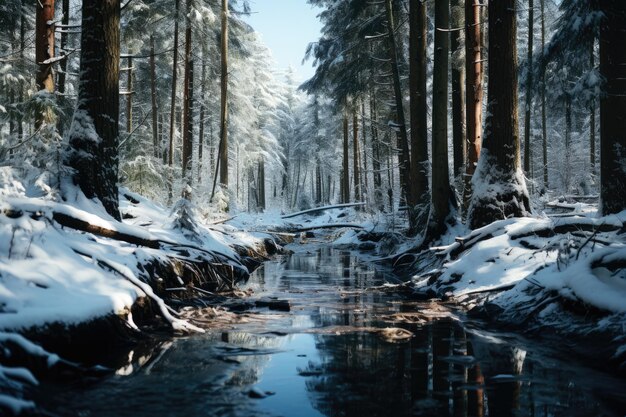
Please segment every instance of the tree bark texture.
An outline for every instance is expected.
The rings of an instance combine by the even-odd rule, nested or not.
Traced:
[[[398,143],[400,150],[399,160],[400,164],[400,178],[401,188],[408,204],[413,205],[414,200],[409,186],[410,182],[410,155],[404,110],[403,97],[398,60],[399,51],[396,43],[394,14],[393,9],[392,0],[386,0],[385,2],[388,25],[388,48],[393,82],[395,106],[395,113],[396,117],[394,129],[396,132]]]
[[[169,150],[168,157],[168,164],[171,169],[173,166],[174,142],[174,134],[176,118],[176,91],[178,79],[178,29],[179,7],[179,0],[175,0],[174,31],[172,79],[171,103],[170,114]],[[171,182],[170,184],[170,190],[171,188]]]
[[[194,64],[191,51],[192,47],[192,34],[191,21],[189,15],[191,12],[190,2],[188,2],[187,19],[185,34],[185,51],[184,74],[183,107],[183,141],[182,164],[182,177],[187,183],[191,184],[193,175],[191,170],[192,166],[193,142],[193,90]]]
[[[151,100],[152,124],[153,146],[153,152],[155,157],[160,156],[160,149],[158,129],[158,100],[156,80],[155,44],[154,35],[150,35],[150,46],[151,50],[150,57],[151,86]]]
[[[35,33],[36,37],[35,46],[36,62],[38,66],[36,77],[37,90],[44,90],[49,93],[53,93],[55,88],[52,66],[49,60],[55,56],[55,27],[54,23],[55,9],[55,4],[54,0],[39,0],[36,4],[36,28]],[[51,120],[45,109],[42,109],[36,113],[35,122],[35,128],[38,129],[46,122]]]
[[[463,169],[465,165],[467,148],[466,144],[465,95],[465,67],[462,62],[458,57],[458,50],[463,47],[463,37],[461,31],[455,29],[464,27],[464,9],[462,5],[462,0],[451,0],[451,12],[450,27],[455,30],[450,32],[451,72],[452,112],[452,133],[454,157],[453,162],[454,169],[453,174],[455,178],[463,174]]]
[[[361,201],[361,187],[360,180],[359,157],[360,153],[359,148],[359,124],[357,112],[357,106],[354,102],[353,115],[353,173],[354,195],[354,201]]]
[[[482,144],[483,73],[482,51],[483,45],[483,34],[481,18],[481,9],[482,5],[480,0],[465,0],[466,57],[466,120],[467,154],[464,188],[464,206],[467,210],[472,193],[471,183],[478,161]]]
[[[448,0],[437,0],[435,7],[435,47],[433,85],[433,115],[432,126],[433,130],[432,147],[432,207],[429,227],[435,235],[441,232],[445,226],[445,222],[449,217],[454,200],[454,196],[450,185],[448,157],[448,74],[450,42],[448,29],[450,12]]]
[[[78,104],[72,124],[69,140],[70,147],[69,164],[75,170],[74,179],[88,198],[99,198],[108,213],[116,219],[120,219],[117,181],[118,177],[119,95],[120,27],[120,0],[84,0],[82,14],[81,65]]]
[[[601,99],[600,106],[600,138],[601,166],[600,170],[601,180],[601,211],[603,215],[618,213],[626,208],[626,49],[624,45],[626,38],[626,3],[622,0],[601,0],[600,4],[605,17],[600,30],[600,72],[606,81],[604,94]]]
[[[527,57],[529,70],[527,71],[525,103],[524,138],[524,171],[526,176],[530,178],[531,172],[531,128],[532,104],[533,78],[533,60],[534,38],[534,0],[529,0],[528,3],[528,48]]]
[[[343,126],[343,166],[341,182],[342,186],[342,203],[349,203],[350,201],[349,160],[349,126],[347,114],[346,115],[344,109]]]
[[[416,204],[429,202],[429,187],[428,168],[429,164],[428,147],[428,127],[427,118],[428,114],[427,97],[427,25],[426,2],[421,0],[409,0],[409,11],[409,67],[411,134],[411,168],[412,192],[415,197]]]
[[[228,173],[229,175],[228,130],[228,40],[228,0],[222,0],[221,27],[221,94],[220,117],[220,147],[219,152],[220,162],[220,183],[227,188],[229,183]]]
[[[489,49],[488,76],[489,76],[487,117],[484,141],[478,168],[473,181],[474,192],[469,212],[470,224],[472,228],[479,228],[494,221],[510,217],[522,217],[530,212],[529,198],[520,164],[520,146],[518,112],[518,88],[516,35],[517,29],[515,0],[489,1]]]

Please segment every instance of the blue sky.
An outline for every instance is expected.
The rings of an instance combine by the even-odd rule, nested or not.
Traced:
[[[307,46],[310,42],[318,41],[321,25],[317,18],[318,10],[314,9],[304,0],[249,0],[253,14],[248,19],[249,23],[260,33],[264,42],[272,51],[273,57],[279,68],[287,68],[290,64],[294,67],[301,81],[310,78],[314,72],[309,60],[303,67],[301,63]]]

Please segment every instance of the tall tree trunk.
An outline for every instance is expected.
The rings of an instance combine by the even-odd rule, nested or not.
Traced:
[[[465,0],[466,30],[466,111],[467,156],[464,189],[464,207],[466,212],[472,195],[472,180],[478,161],[482,144],[482,117],[483,95],[483,60],[482,56],[483,40],[483,34],[481,18],[481,9],[482,5],[480,0]]]
[[[344,109],[343,124],[343,168],[341,181],[342,189],[342,203],[349,203],[350,201],[349,160],[349,130],[348,117]]]
[[[26,22],[25,5],[28,0],[21,0],[20,27],[20,32],[19,55],[20,61],[22,65],[25,63],[24,58],[24,54],[26,47]],[[23,123],[24,119],[23,112],[21,112],[16,119],[17,125],[17,134],[19,138],[23,138]],[[22,103],[24,101],[24,97],[25,87],[23,83],[20,83],[18,91],[18,102]],[[13,149],[9,152],[13,155]]]
[[[391,65],[391,69],[393,81],[396,120],[394,128],[396,131],[398,143],[400,150],[400,176],[401,188],[407,203],[411,206],[414,205],[414,201],[412,191],[409,187],[411,167],[410,162],[410,156],[404,111],[403,98],[398,61],[398,55],[399,51],[396,44],[394,15],[393,11],[392,0],[386,0],[385,2],[388,25],[388,36],[389,44],[388,48]]]
[[[416,204],[425,204],[429,201],[428,154],[428,146],[427,117],[428,113],[427,98],[427,23],[426,2],[421,0],[410,0],[409,5],[409,74],[410,96],[411,132],[411,168],[412,190]],[[417,219],[412,215],[412,223],[416,223]]]
[[[174,146],[174,135],[176,119],[176,94],[178,79],[178,25],[180,0],[175,0],[174,27],[173,61],[172,74],[172,83],[170,117],[169,144],[168,159],[168,164],[170,169],[168,185],[168,202],[171,201],[172,195],[173,178],[172,177]]]
[[[384,209],[384,203],[382,193],[382,176],[381,163],[379,134],[377,126],[378,121],[375,90],[370,90],[370,123],[372,140],[371,138],[372,158],[374,188],[374,200],[377,207],[380,211]]]
[[[591,171],[592,175],[596,176],[596,100],[592,97],[590,101],[589,108],[589,112],[590,136],[589,135],[590,142],[590,163]],[[591,41],[590,50],[590,69],[592,72],[595,68],[595,38]]]
[[[359,124],[357,112],[357,105],[355,100],[353,111],[353,173],[354,195],[354,201],[358,202],[361,201],[360,171],[359,168],[359,155],[360,155],[358,138],[359,128]]]
[[[529,70],[527,72],[526,87],[524,140],[524,171],[526,176],[530,178],[531,172],[531,126],[532,104],[533,78],[533,64],[534,30],[534,0],[529,0],[528,3],[529,12],[528,17],[528,52],[527,57]]]
[[[205,40],[203,46],[201,82],[201,89],[199,119],[198,151],[198,159],[197,163],[198,167],[197,171],[198,173],[198,183],[200,184],[202,180],[203,160],[203,154],[205,139],[205,93],[207,90],[207,73],[208,49]]]
[[[369,195],[368,173],[367,152],[367,139],[365,99],[363,97],[361,100],[361,115],[362,147],[362,154],[363,168],[361,172],[361,185],[362,187],[361,192],[364,197]]]
[[[132,110],[133,81],[132,75],[133,69],[133,58],[129,54],[128,59],[128,66],[126,69],[127,82],[126,107],[126,130],[129,134],[132,130],[132,119],[133,115]]]
[[[228,0],[222,0],[221,27],[221,95],[220,118],[220,147],[219,151],[220,177],[220,182],[224,187],[228,187],[228,170],[229,166],[228,155],[228,99],[227,95],[228,91],[228,6]]]
[[[36,4],[36,37],[35,46],[36,60],[38,67],[36,75],[36,84],[39,91],[44,90],[49,93],[53,93],[55,85],[53,76],[51,59],[55,56],[55,35],[55,28],[54,21],[55,9],[54,0],[39,0]],[[51,121],[50,109],[40,109],[35,116],[35,128],[38,129],[45,123]]]
[[[160,149],[158,127],[158,101],[156,79],[155,45],[154,35],[150,35],[150,46],[151,50],[150,57],[151,85],[151,100],[153,147],[153,152],[155,157],[158,157],[160,153]]]
[[[547,147],[548,149],[547,140],[548,142],[547,133],[547,126],[546,81],[546,67],[544,63],[541,69],[541,102],[542,124],[542,157],[543,173],[544,191],[548,192],[549,186],[548,162]],[[541,27],[542,51],[545,51],[546,41],[545,12],[545,0],[541,0]],[[545,58],[541,60],[545,63]]]
[[[65,27],[69,25],[69,13],[70,15],[69,6],[70,0],[62,0],[62,17],[61,22],[64,28],[64,29],[61,33],[60,42],[60,55],[66,54],[67,43],[68,35],[67,30]],[[60,94],[65,94],[66,90],[67,66],[68,57],[60,61],[60,70],[57,76],[57,89]]]
[[[191,49],[192,45],[191,10],[191,1],[187,0],[187,17],[185,35],[185,48],[183,106],[183,142],[182,165],[182,176],[190,186],[192,180],[192,170],[193,138],[193,92],[194,64]]]
[[[433,114],[432,127],[433,131],[432,148],[432,211],[429,225],[431,237],[435,237],[445,229],[445,222],[449,217],[454,201],[454,195],[450,185],[448,157],[448,75],[449,53],[450,45],[448,28],[450,11],[449,6],[449,0],[437,0],[435,7],[435,47],[433,85]]]
[[[474,179],[474,193],[469,212],[470,225],[473,229],[504,218],[526,216],[530,211],[529,198],[520,164],[520,146],[518,112],[518,90],[516,37],[517,29],[515,0],[489,1],[489,51],[488,74],[489,78],[487,127],[480,159]]]
[[[601,153],[601,166],[600,170],[601,180],[601,213],[606,215],[620,212],[626,208],[626,55],[626,48],[624,48],[624,34],[626,30],[626,3],[622,0],[600,0],[601,9],[606,17],[601,26],[600,33],[600,73],[606,80],[605,93],[602,97],[600,105]]]
[[[571,176],[570,177],[571,169],[571,145],[572,123],[572,98],[570,94],[566,92],[565,101],[565,163],[562,171],[564,179],[563,184],[566,193],[569,193],[571,182],[570,184]]]
[[[258,165],[258,209],[262,211],[266,210],[266,200],[265,177],[265,166],[264,159],[260,158]]]
[[[457,51],[464,46],[462,44],[463,37],[459,28],[464,28],[464,9],[462,5],[462,0],[451,0],[451,16],[450,25],[453,29],[450,34],[451,41],[450,46],[452,60],[451,65],[452,113],[452,127],[454,156],[453,165],[454,169],[453,174],[454,177],[461,176],[466,162],[466,156],[467,148],[466,144],[465,113],[465,68],[462,62],[458,57]]]
[[[322,178],[321,161],[319,157],[318,157],[316,161],[316,184],[315,201],[318,205],[322,204],[323,200],[323,193]]]
[[[120,0],[83,0],[82,16],[81,65],[78,102],[69,137],[70,150],[68,163],[75,170],[74,180],[88,198],[99,198],[108,213],[120,221],[117,181],[118,172],[119,98],[120,23]]]
[[[60,61],[60,69],[57,75],[57,90],[59,94],[59,101],[62,103],[66,101],[64,96],[66,92],[67,66],[68,56]],[[69,8],[69,0],[62,0],[62,16],[61,23],[66,28],[69,24],[69,17],[70,13]],[[61,33],[60,42],[59,55],[67,55],[67,41],[68,37],[67,30],[63,30]],[[63,135],[65,130],[65,122],[63,117],[59,117],[58,120],[57,126],[59,134]],[[22,18],[22,28],[24,25],[24,18]]]

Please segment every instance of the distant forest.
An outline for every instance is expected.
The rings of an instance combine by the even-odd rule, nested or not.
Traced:
[[[3,0],[0,10],[0,164],[19,168],[26,179],[65,199],[72,184],[78,185],[87,198],[98,198],[108,213],[120,220],[118,189],[121,185],[168,206],[182,198],[206,209],[223,211],[308,208],[333,203],[366,202],[365,210],[406,213],[408,235],[423,235],[426,243],[438,238],[452,224],[466,221],[473,229],[507,217],[529,215],[546,199],[561,196],[599,201],[602,215],[626,210],[626,2],[619,0],[423,0],[308,0],[318,8],[324,31],[303,54],[316,65],[316,75],[299,86],[291,70],[276,71],[270,52],[244,18],[251,10],[246,1],[208,0]]]

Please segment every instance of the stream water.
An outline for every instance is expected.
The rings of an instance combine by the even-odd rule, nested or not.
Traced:
[[[511,334],[487,331],[444,306],[414,302],[390,290],[383,284],[398,282],[396,278],[344,252],[326,248],[318,248],[266,262],[244,286],[253,289],[254,297],[275,298],[290,301],[291,311],[281,312],[259,308],[240,322],[204,334],[167,341],[152,349],[123,352],[113,363],[118,370],[107,377],[78,382],[44,382],[33,395],[45,412],[60,416],[360,416],[544,416],[626,416],[626,381],[594,370],[556,350]],[[400,328],[413,332],[413,337],[396,340],[380,330],[389,327]]]

